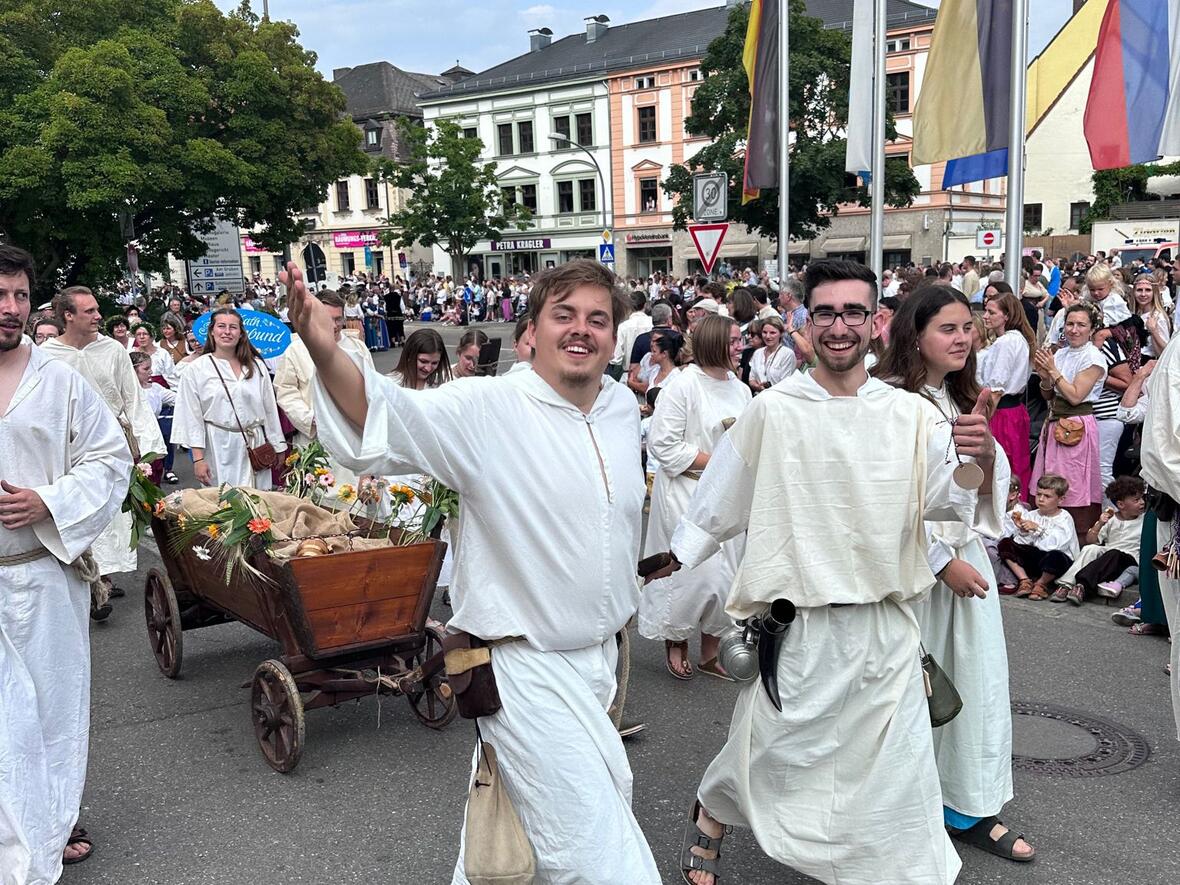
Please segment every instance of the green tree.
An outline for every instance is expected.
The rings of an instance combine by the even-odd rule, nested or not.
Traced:
[[[210,230],[217,217],[259,230],[254,239],[278,251],[305,231],[298,214],[321,199],[331,181],[366,168],[356,127],[345,117],[344,95],[314,70],[315,55],[299,46],[296,27],[286,22],[259,22],[247,2],[227,16],[205,0],[0,0],[0,197],[0,237],[34,253],[44,291],[59,283],[106,283],[121,276],[126,234],[133,223],[142,269],[163,270],[168,254],[196,258],[205,251],[196,234]]]
[[[849,39],[843,32],[824,28],[821,21],[806,14],[803,0],[790,0],[790,116],[795,137],[790,156],[790,232],[793,237],[809,238],[830,224],[829,214],[836,214],[841,203],[869,204],[868,188],[850,185],[845,173],[846,140],[842,135],[847,119],[851,52]],[[750,7],[743,3],[732,8],[725,31],[710,44],[700,66],[705,76],[693,98],[692,112],[684,123],[689,134],[713,139],[684,164],[674,165],[662,186],[676,201],[673,212],[675,227],[682,229],[692,218],[692,174],[696,171],[724,171],[729,177],[729,219],[771,238],[777,238],[779,201],[778,189],[764,189],[758,199],[741,205],[741,190],[750,102],[748,79],[741,61]],[[908,206],[920,188],[905,160],[898,158],[887,161],[885,189],[888,206]],[[896,136],[891,115],[886,124],[889,139]]]
[[[1180,162],[1168,164],[1140,164],[1114,169],[1093,171],[1092,178],[1095,199],[1079,225],[1079,233],[1084,234],[1090,233],[1094,222],[1109,218],[1114,207],[1118,204],[1158,199],[1147,191],[1150,177],[1180,175]]]
[[[453,275],[459,279],[463,274],[462,260],[481,239],[496,240],[510,224],[523,231],[532,215],[523,205],[505,199],[496,176],[496,164],[477,162],[484,149],[481,139],[464,137],[461,128],[453,121],[439,120],[426,127],[402,120],[400,124],[409,150],[409,161],[400,164],[384,159],[379,165],[381,178],[411,192],[403,209],[390,215],[386,221],[393,230],[383,235],[383,241],[404,249],[416,242],[426,246],[440,245],[451,258]]]

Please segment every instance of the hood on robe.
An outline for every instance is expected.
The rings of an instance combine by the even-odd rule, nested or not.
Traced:
[[[796,372],[769,388],[765,392],[774,392],[802,399],[818,401],[836,398],[815,381],[810,372]],[[857,397],[876,397],[897,390],[879,379],[869,375],[866,381],[857,391]]]

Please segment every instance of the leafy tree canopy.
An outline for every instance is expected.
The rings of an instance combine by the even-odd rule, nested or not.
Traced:
[[[320,200],[332,180],[367,168],[356,128],[345,115],[345,96],[314,70],[315,55],[299,46],[296,27],[286,22],[260,22],[247,3],[225,16],[208,0],[0,0],[0,191],[0,237],[33,252],[46,290],[61,282],[104,283],[118,277],[131,221],[144,269],[163,270],[168,253],[191,259],[205,250],[194,234],[209,230],[218,216],[249,228],[262,225],[254,240],[277,250],[300,237],[305,229],[297,214]]]
[[[790,0],[790,116],[795,137],[790,156],[790,232],[793,237],[809,238],[831,223],[826,213],[835,213],[842,202],[869,205],[868,188],[850,186],[844,173],[846,141],[842,134],[847,122],[851,48],[848,37],[840,31],[825,29],[821,21],[806,14],[803,0]],[[748,79],[741,61],[750,7],[743,3],[732,8],[725,31],[710,44],[700,66],[705,76],[693,99],[692,112],[684,124],[691,135],[709,137],[713,142],[696,153],[686,164],[673,166],[663,186],[666,192],[678,199],[674,209],[674,226],[682,229],[691,219],[693,171],[724,171],[729,177],[729,219],[769,237],[777,237],[779,198],[777,189],[764,189],[758,199],[741,206],[741,188],[750,102]],[[920,188],[906,162],[900,158],[887,161],[885,189],[888,205],[908,206]],[[891,115],[887,123],[887,137],[896,136]]]
[[[1094,222],[1109,218],[1112,210],[1117,204],[1159,199],[1148,192],[1148,181],[1151,177],[1180,175],[1180,161],[1168,164],[1138,164],[1116,169],[1094,171],[1092,177],[1095,199],[1079,226],[1079,233],[1084,234],[1090,233]]]
[[[479,163],[484,147],[480,139],[464,137],[461,127],[449,120],[436,120],[429,126],[416,125],[404,120],[400,122],[410,154],[408,162],[396,164],[386,159],[380,163],[380,177],[410,192],[404,208],[388,217],[388,223],[394,231],[383,235],[386,242],[403,249],[417,242],[427,246],[440,246],[450,255],[455,276],[460,275],[463,257],[482,239],[496,240],[510,225],[523,230],[532,214],[523,206],[505,199],[496,175],[496,163]]]

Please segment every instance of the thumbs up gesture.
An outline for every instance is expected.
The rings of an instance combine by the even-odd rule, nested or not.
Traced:
[[[994,459],[995,451],[995,443],[989,427],[992,393],[989,388],[984,388],[980,393],[970,413],[959,416],[953,424],[952,435],[956,450],[961,457],[973,457],[983,466],[989,465]]]

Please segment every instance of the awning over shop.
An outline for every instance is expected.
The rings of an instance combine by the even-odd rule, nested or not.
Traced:
[[[866,248],[866,237],[845,237],[843,238],[833,237],[826,240],[822,247],[826,254],[836,254],[864,252]]]
[[[719,252],[719,257],[756,257],[758,252],[758,243],[749,243],[747,244],[734,244],[722,245]]]
[[[909,251],[912,247],[912,236],[909,234],[901,234],[897,235],[886,235],[883,239],[883,251]]]
[[[808,255],[810,252],[810,241],[803,241],[801,242],[789,242],[789,254],[794,255]]]

